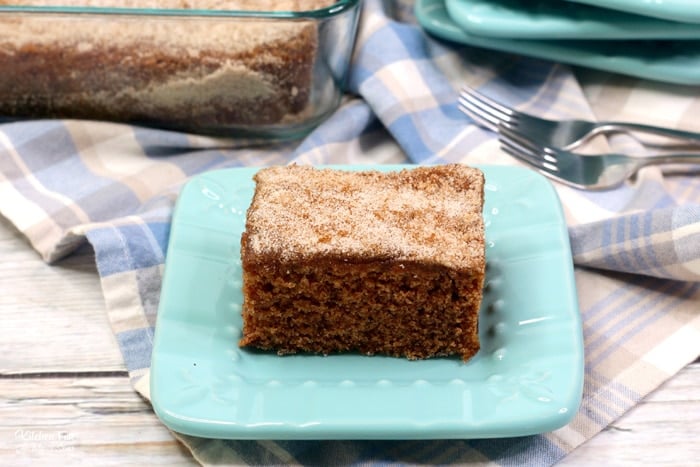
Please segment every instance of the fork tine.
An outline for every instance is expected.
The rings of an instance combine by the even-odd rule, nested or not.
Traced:
[[[497,106],[491,105],[488,99],[484,96],[471,88],[463,88],[461,92],[460,91],[459,101],[463,106],[467,107],[467,106],[482,114],[487,115],[491,118],[501,122],[507,121],[511,114],[508,109],[504,109],[498,103]]]
[[[505,138],[499,138],[501,145],[501,147],[504,151],[512,156],[530,163],[538,168],[541,168],[544,161],[539,154],[526,147],[522,146],[516,141]]]
[[[527,138],[506,128],[502,130],[499,140],[502,148],[508,154],[532,165],[542,171],[554,174],[558,172],[557,161],[556,156],[546,151],[550,148],[543,148],[535,144]]]
[[[545,171],[541,163],[536,159],[531,157],[516,146],[508,142],[504,142],[501,147],[503,151],[518,160],[540,171],[546,172]]]
[[[465,85],[462,88],[462,94],[471,96],[477,101],[481,103],[485,106],[489,108],[494,109],[500,113],[509,116],[515,115],[512,109],[490,98],[484,94],[469,86]]]
[[[501,122],[511,122],[516,116],[515,112],[511,109],[491,99],[485,95],[471,88],[467,87],[463,89],[461,96],[463,101],[467,101],[480,110],[489,114],[496,118]]]
[[[501,137],[501,141],[506,140],[517,142],[519,146],[526,150],[531,154],[542,159],[547,162],[554,164],[557,162],[556,151],[551,148],[537,144],[529,138],[516,130],[503,124],[499,130]]]
[[[532,167],[542,174],[556,180],[569,184],[571,183],[562,179],[556,167],[549,163],[544,161],[540,158],[534,158],[524,152],[514,144],[505,141],[502,147],[503,151],[522,162]]]
[[[485,127],[494,132],[498,132],[499,121],[491,116],[483,113],[480,109],[476,108],[467,101],[460,97],[458,101],[459,103],[458,107],[460,111],[470,117],[473,121],[482,126]]]
[[[548,163],[544,163],[541,158],[537,159],[532,159],[519,150],[515,145],[512,146],[506,143],[501,147],[506,153],[514,157],[520,161],[536,170],[543,175],[551,179],[566,185],[578,188],[583,188],[583,186],[565,179],[558,172],[555,167]]]
[[[498,131],[497,127],[499,123],[510,122],[513,118],[513,111],[492,100],[470,87],[466,86],[461,89],[458,101],[460,110],[480,122],[485,126],[494,131]]]

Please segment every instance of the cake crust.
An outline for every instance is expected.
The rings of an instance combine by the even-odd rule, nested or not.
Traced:
[[[367,354],[379,353],[413,359],[457,354],[466,361],[478,351],[478,316],[485,271],[484,229],[482,213],[484,177],[480,170],[462,165],[453,164],[388,172],[369,171],[355,172],[299,166],[275,167],[261,170],[255,175],[256,189],[246,220],[246,229],[240,242],[244,275],[243,336],[239,344],[290,353],[301,351],[327,354],[340,351],[357,351]]]

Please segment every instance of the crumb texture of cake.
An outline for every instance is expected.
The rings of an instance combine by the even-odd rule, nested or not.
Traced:
[[[238,345],[277,351],[281,354],[303,352],[326,354],[350,351],[371,355],[380,354],[413,359],[456,355],[466,361],[479,351],[478,315],[482,297],[486,263],[483,218],[484,177],[481,170],[459,164],[447,164],[386,172],[372,171],[356,172],[296,165],[263,169],[255,175],[256,188],[246,219],[246,229],[241,238],[241,255],[243,271],[243,336]]]
[[[202,17],[155,17],[141,18],[125,15],[76,15],[34,14],[26,15],[3,13],[0,19],[0,115],[14,117],[84,118],[143,123],[187,129],[264,125],[307,118],[319,33],[314,22]],[[0,0],[0,4],[18,4],[30,6],[66,6],[251,10],[286,10],[313,9],[331,5],[334,0],[314,0],[305,3],[298,0],[98,0]]]

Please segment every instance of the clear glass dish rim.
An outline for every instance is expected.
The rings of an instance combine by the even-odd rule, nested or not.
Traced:
[[[42,14],[96,15],[133,16],[157,16],[192,17],[239,18],[293,19],[323,19],[339,15],[355,8],[362,0],[340,0],[327,7],[313,10],[293,11],[219,10],[197,9],[151,8],[92,7],[70,6],[38,6],[16,5],[0,5],[0,15],[5,13]]]

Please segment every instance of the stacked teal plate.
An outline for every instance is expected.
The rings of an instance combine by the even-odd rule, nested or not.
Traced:
[[[671,83],[691,85],[700,84],[700,9],[683,6],[684,0],[658,0],[652,3],[629,0],[581,0],[566,2],[519,0],[416,0],[416,12],[419,23],[429,32],[441,38],[474,46],[530,56]],[[645,8],[634,8],[642,3]]]
[[[567,0],[572,2],[597,6],[659,18],[674,20],[679,22],[700,23],[700,8],[696,0],[647,0],[643,1],[637,0]]]

